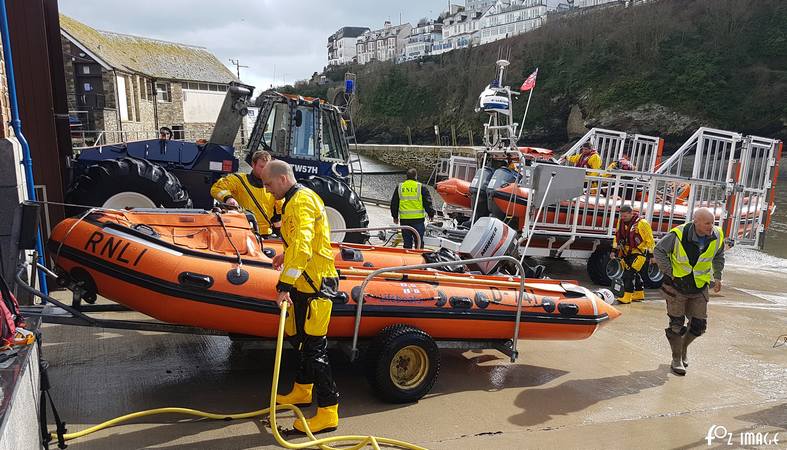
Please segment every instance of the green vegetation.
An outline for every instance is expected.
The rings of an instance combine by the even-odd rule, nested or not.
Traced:
[[[525,129],[528,142],[555,144],[567,142],[566,121],[572,105],[579,105],[588,124],[605,127],[605,120],[628,125],[628,131],[655,132],[669,139],[682,139],[692,132],[697,124],[786,139],[787,131],[787,3],[782,0],[659,0],[631,8],[618,7],[582,14],[551,16],[541,29],[511,39],[399,65],[379,63],[364,66],[334,69],[326,74],[329,85],[309,85],[307,94],[325,97],[340,85],[345,69],[358,73],[359,105],[356,124],[360,142],[408,142],[408,127],[413,143],[435,143],[433,126],[438,124],[444,137],[454,125],[459,143],[466,143],[471,130],[478,145],[483,117],[473,111],[480,91],[494,76],[494,62],[501,54],[511,54],[507,83],[516,88],[537,66],[540,72]],[[635,120],[616,122],[613,118],[641,106],[657,106],[685,120],[670,124],[670,132],[654,129],[647,116]],[[527,93],[515,102],[517,120],[522,117]]]

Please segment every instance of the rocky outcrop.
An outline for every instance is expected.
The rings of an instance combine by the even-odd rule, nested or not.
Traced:
[[[683,114],[661,105],[650,103],[630,109],[612,108],[600,111],[596,116],[584,120],[585,127],[591,128],[595,127],[626,131],[632,133],[648,134],[663,137],[682,137],[690,135],[699,127],[708,125],[709,121]],[[570,118],[568,126],[572,124]]]

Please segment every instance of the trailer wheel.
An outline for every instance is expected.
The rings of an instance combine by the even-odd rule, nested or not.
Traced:
[[[178,179],[162,167],[146,160],[128,157],[101,161],[91,166],[80,176],[76,180],[66,193],[66,203],[118,209],[129,207],[143,207],[190,208],[192,203],[187,192],[181,185]],[[70,215],[77,214],[83,211],[71,207]]]
[[[646,289],[656,289],[660,288],[663,282],[664,276],[658,266],[654,264],[650,264],[650,261],[648,261],[639,273],[643,281],[643,284]]]
[[[331,229],[358,228],[368,227],[369,221],[366,208],[360,198],[346,183],[333,178],[314,176],[308,179],[300,180],[301,184],[315,191],[323,200]],[[337,233],[332,235],[332,240],[353,243],[365,243],[368,238],[367,233]]]
[[[592,253],[587,262],[587,272],[593,282],[599,285],[606,286],[610,286],[612,281],[610,270],[615,268],[609,268],[610,256],[611,249],[608,247],[599,247]]]
[[[429,392],[435,383],[439,371],[440,361],[439,351],[433,339],[422,330],[403,324],[396,324],[384,328],[375,338],[367,350],[365,358],[367,377],[376,395],[386,402],[395,403],[407,403],[417,401]]]

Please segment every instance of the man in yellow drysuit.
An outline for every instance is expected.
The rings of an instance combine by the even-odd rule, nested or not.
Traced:
[[[281,226],[280,219],[281,201],[277,201],[271,193],[265,189],[261,178],[264,168],[271,160],[271,156],[267,151],[259,150],[252,155],[252,171],[248,174],[230,174],[216,181],[211,188],[211,196],[218,201],[237,207],[239,206],[253,213],[257,221],[259,234],[267,236],[275,232]]]
[[[285,331],[293,340],[299,353],[299,365],[292,391],[285,395],[277,395],[277,404],[311,404],[313,391],[319,405],[316,415],[306,421],[311,432],[334,430],[338,425],[338,404],[339,396],[332,375],[327,353],[327,333],[332,307],[332,299],[337,296],[339,280],[334,264],[329,225],[322,200],[315,192],[297,183],[291,166],[283,161],[272,161],[266,165],[262,175],[265,187],[278,200],[283,200],[281,236],[284,243],[284,252],[273,257],[273,268],[282,271],[277,286],[277,303],[287,302],[294,307],[288,312]],[[293,424],[296,430],[305,432],[304,425],[300,419]]]
[[[623,269],[624,296],[617,299],[621,303],[630,303],[634,301],[642,301],[644,297],[644,287],[640,272],[646,263],[648,254],[652,252],[655,244],[651,226],[646,220],[642,218],[628,205],[622,205],[614,239],[613,240],[613,251],[611,255],[612,259],[618,258]]]

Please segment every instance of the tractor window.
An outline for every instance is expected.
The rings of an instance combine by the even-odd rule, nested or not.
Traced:
[[[312,157],[315,156],[315,111],[313,107],[301,106],[296,111],[294,120],[293,137],[292,156]]]
[[[286,141],[288,122],[288,108],[286,104],[282,103],[276,103],[273,106],[263,129],[262,144],[262,148],[276,154],[287,155]]]
[[[321,156],[323,159],[338,160],[342,162],[346,162],[348,158],[343,139],[343,134],[339,132],[340,125],[338,121],[342,120],[334,111],[328,110],[323,110],[321,115],[322,117],[322,143]]]

